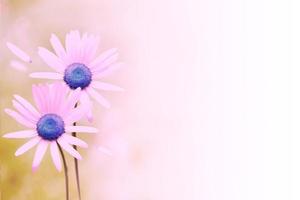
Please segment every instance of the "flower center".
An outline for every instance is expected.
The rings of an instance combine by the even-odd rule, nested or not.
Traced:
[[[76,89],[79,87],[82,89],[86,88],[91,83],[92,79],[92,74],[90,70],[86,65],[79,63],[73,63],[66,68],[64,75],[64,80],[71,89]]]
[[[55,114],[45,114],[45,115],[41,117],[37,123],[37,131],[39,136],[46,140],[55,140],[61,136],[65,131],[64,126],[64,122],[61,117]]]

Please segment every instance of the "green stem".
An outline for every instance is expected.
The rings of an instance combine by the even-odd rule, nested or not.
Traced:
[[[76,176],[77,188],[79,200],[81,200],[81,195],[80,184],[79,171],[78,160],[74,157],[75,170]],[[72,132],[72,136],[76,137],[76,132]],[[73,145],[73,147],[76,151],[77,150],[77,146],[75,145]],[[75,121],[73,125],[76,126],[76,122]]]
[[[66,200],[69,200],[69,183],[68,174],[68,170],[66,160],[63,152],[61,147],[57,142],[57,144],[59,148],[60,153],[63,161],[64,169],[65,180],[66,196]]]

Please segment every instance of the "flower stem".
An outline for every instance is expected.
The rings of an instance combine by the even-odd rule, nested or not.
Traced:
[[[79,171],[78,160],[74,157],[75,170],[76,176],[77,188],[79,200],[81,200],[81,195],[80,184]],[[76,137],[76,132],[72,132],[72,136]],[[77,150],[77,146],[75,145],[73,145],[74,149]],[[73,125],[76,126],[76,122],[75,121]]]
[[[69,183],[68,174],[68,170],[66,160],[63,152],[61,147],[57,142],[57,144],[59,148],[60,153],[63,161],[64,168],[65,180],[66,196],[66,200],[69,200]]]
[[[74,157],[75,170],[76,178],[77,187],[78,195],[79,200],[81,200],[81,194],[80,185],[79,170],[78,160]],[[76,137],[76,132],[72,132],[72,136]],[[76,151],[77,150],[77,146],[75,145],[73,145],[73,147]],[[78,104],[77,102],[74,107],[75,109],[78,105]],[[76,122],[75,123],[74,121],[73,126],[76,126]]]

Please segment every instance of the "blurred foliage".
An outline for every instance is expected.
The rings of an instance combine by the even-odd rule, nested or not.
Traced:
[[[38,0],[6,0],[6,4],[13,10],[18,10],[26,8],[28,6],[29,6],[34,3],[40,1]]]

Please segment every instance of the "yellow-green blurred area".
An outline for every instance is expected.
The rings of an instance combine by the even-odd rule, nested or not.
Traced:
[[[32,102],[31,89],[32,84],[46,81],[35,80],[29,79],[28,73],[39,69],[50,70],[37,57],[37,45],[49,47],[48,39],[51,33],[56,33],[62,40],[65,33],[72,28],[82,28],[76,25],[79,22],[76,18],[76,10],[81,6],[79,5],[73,9],[72,6],[68,7],[68,15],[64,15],[61,11],[67,8],[56,9],[56,5],[50,3],[49,8],[47,3],[36,0],[2,0],[0,4],[0,18],[1,22],[0,33],[1,38],[0,55],[0,72],[1,76],[0,81],[1,84],[0,97],[0,131],[2,136],[5,133],[26,129],[3,112],[4,108],[12,108],[12,99],[14,94],[18,94]],[[51,160],[49,150],[46,154],[37,172],[32,172],[31,166],[35,150],[35,147],[19,157],[14,156],[16,149],[26,142],[26,139],[7,139],[0,137],[0,200],[56,200],[65,198],[65,185],[63,172],[57,172]],[[8,41],[14,43],[28,53],[32,58],[34,62],[32,64],[24,63],[17,58],[7,49],[5,43]],[[66,155],[69,166],[70,186],[71,200],[77,199],[77,196],[74,173],[73,160],[70,156]],[[11,60],[17,60],[24,64],[27,69],[26,71],[18,70],[10,66]],[[92,140],[86,137],[82,137],[88,142]],[[79,150],[84,157],[86,152]],[[83,191],[84,196],[84,186],[82,186]]]

